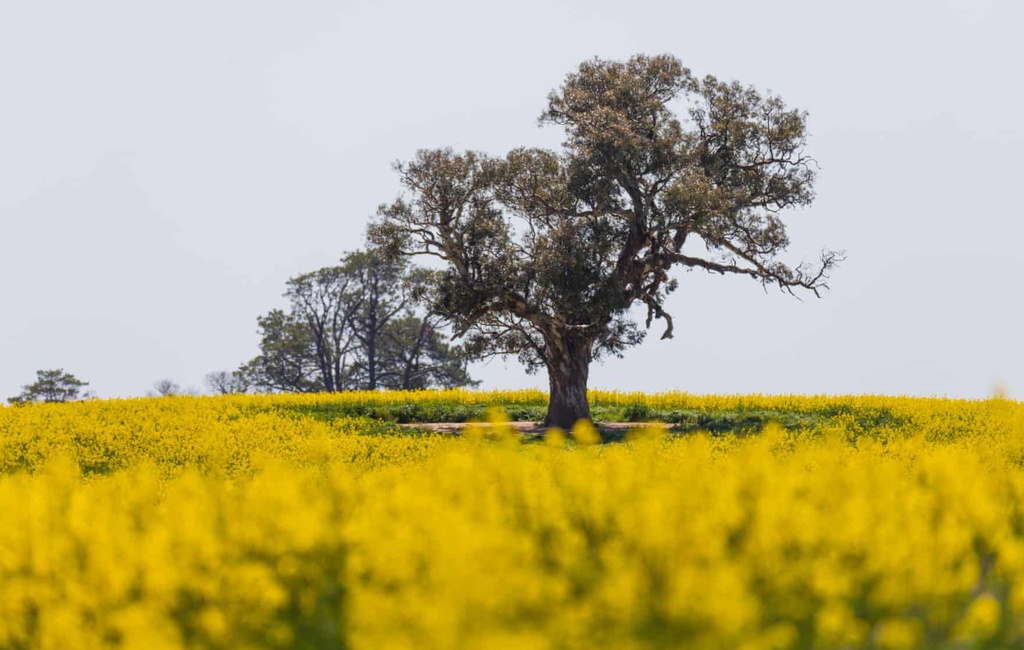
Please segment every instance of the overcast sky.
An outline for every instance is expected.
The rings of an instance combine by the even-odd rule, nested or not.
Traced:
[[[592,387],[650,391],[679,389],[699,393],[869,393],[985,397],[999,387],[1024,398],[1024,353],[1021,291],[1024,225],[1019,192],[1024,166],[1022,3],[1009,0],[819,2],[814,0],[679,2],[576,0],[377,2],[176,0],[162,2],[41,0],[1,3],[0,37],[0,399],[16,394],[38,369],[61,367],[85,380],[100,397],[142,395],[161,377],[199,388],[207,371],[233,368],[257,354],[256,316],[284,304],[281,294],[288,277],[334,263],[343,252],[358,248],[368,217],[400,190],[391,164],[427,147],[451,146],[499,155],[516,146],[558,147],[562,131],[536,125],[548,93],[585,59],[671,52],[694,71],[770,89],[809,114],[810,152],[821,164],[814,205],[785,215],[792,241],[787,261],[813,260],[822,246],[848,251],[823,298],[793,299],[744,278],[680,272],[680,287],[667,304],[676,321],[676,339],[662,342],[658,329],[640,346],[591,370]],[[546,386],[546,376],[528,376],[512,358],[473,367],[484,388]]]

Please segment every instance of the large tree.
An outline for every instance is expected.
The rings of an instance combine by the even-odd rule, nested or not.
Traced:
[[[566,137],[562,152],[520,147],[501,158],[446,149],[420,151],[411,162],[395,165],[405,191],[394,203],[382,206],[370,230],[370,240],[392,255],[426,255],[441,259],[446,266],[433,294],[434,310],[453,323],[457,335],[468,337],[468,347],[479,354],[517,354],[530,370],[547,369],[551,394],[545,424],[567,427],[590,414],[586,391],[590,364],[603,355],[616,354],[641,341],[645,333],[627,314],[635,303],[647,307],[646,327],[654,320],[665,321],[664,339],[673,337],[673,319],[663,306],[677,283],[668,273],[675,268],[701,269],[711,273],[743,275],[791,293],[802,289],[818,294],[841,255],[825,250],[815,265],[790,266],[776,258],[790,243],[780,213],[789,208],[812,202],[815,162],[805,154],[806,113],[787,108],[780,98],[708,76],[698,80],[674,56],[636,56],[625,62],[594,60],[583,63],[549,98],[540,122],[565,127]],[[685,111],[681,121],[672,110],[676,103]]]

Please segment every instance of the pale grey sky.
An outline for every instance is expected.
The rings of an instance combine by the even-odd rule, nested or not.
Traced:
[[[577,0],[382,2],[187,0],[164,2],[40,0],[0,4],[0,400],[19,391],[42,368],[61,367],[88,381],[99,396],[143,395],[160,377],[199,387],[206,372],[233,368],[256,354],[256,317],[279,305],[287,277],[333,263],[344,251],[359,247],[366,219],[399,191],[391,163],[425,147],[450,146],[499,154],[519,145],[558,147],[561,131],[535,126],[548,92],[583,60],[671,52],[694,71],[768,88],[809,113],[810,153],[821,162],[817,199],[811,208],[789,214],[790,260],[813,259],[823,245],[849,252],[824,298],[798,301],[744,279],[684,273],[669,306],[676,319],[676,339],[661,342],[658,329],[638,348],[592,369],[591,386],[646,391],[909,394],[984,397],[999,385],[1024,398],[1024,348],[1020,291],[1024,214],[1015,196],[1024,168],[1024,91],[1021,83],[1023,4],[1012,0],[822,2],[811,0],[676,2]],[[547,386],[509,359],[474,368],[486,388]]]

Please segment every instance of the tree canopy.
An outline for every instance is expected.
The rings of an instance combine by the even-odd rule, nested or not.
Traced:
[[[635,303],[646,307],[646,328],[656,320],[665,322],[662,338],[672,338],[675,323],[664,302],[678,284],[668,273],[676,267],[726,275],[742,275],[792,294],[802,289],[818,296],[842,254],[824,249],[817,263],[792,266],[778,259],[789,243],[782,212],[812,203],[816,163],[806,152],[806,113],[788,108],[779,97],[709,76],[698,79],[672,55],[635,56],[627,61],[587,60],[552,93],[539,122],[564,127],[566,137],[561,152],[522,147],[502,157],[446,149],[420,150],[411,161],[395,165],[404,191],[393,203],[382,205],[369,231],[370,240],[389,256],[432,256],[445,264],[430,297],[433,310],[449,321],[475,355],[514,354],[531,370],[547,368],[551,395],[546,425],[568,426],[589,415],[586,391],[590,363],[606,354],[618,355],[643,339],[645,333],[627,313]],[[683,120],[673,110],[677,104],[683,109]]]
[[[35,382],[22,386],[22,391],[19,395],[11,397],[7,400],[12,404],[24,404],[34,402],[42,402],[51,403],[72,401],[80,399],[82,387],[88,386],[88,382],[82,381],[70,373],[66,372],[62,369],[54,369],[50,370],[39,370],[35,373],[37,377]]]
[[[260,354],[232,375],[238,385],[264,390],[294,392],[330,392],[354,389],[452,387],[476,384],[467,373],[467,357],[459,346],[448,345],[437,315],[422,309],[422,298],[433,275],[428,271],[410,266],[406,260],[383,260],[372,251],[358,251],[344,255],[340,264],[290,278],[285,295],[290,302],[288,310],[275,309],[258,319],[261,337]]]

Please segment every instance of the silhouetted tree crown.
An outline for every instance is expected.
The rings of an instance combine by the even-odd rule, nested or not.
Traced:
[[[88,382],[81,381],[72,374],[59,369],[51,370],[38,370],[36,374],[37,378],[35,382],[22,386],[22,391],[19,395],[8,398],[10,404],[24,404],[34,402],[42,402],[51,403],[71,401],[80,399],[82,387],[88,386]]]
[[[422,301],[435,274],[411,266],[405,259],[383,260],[373,251],[358,251],[344,255],[339,266],[327,267],[289,279],[286,294],[290,304],[288,310],[274,310],[258,319],[261,337],[260,354],[234,374],[240,384],[262,390],[294,392],[330,392],[346,390],[405,389],[475,385],[466,368],[468,360],[460,347],[448,344],[437,315],[422,309]]]

